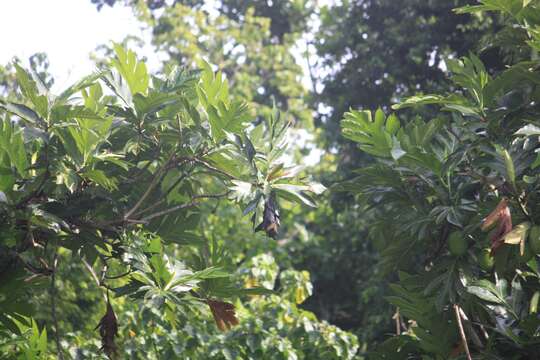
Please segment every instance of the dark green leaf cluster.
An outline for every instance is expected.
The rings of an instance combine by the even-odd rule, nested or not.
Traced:
[[[370,111],[349,111],[341,122],[344,136],[357,143],[361,150],[374,157],[375,164],[357,170],[357,177],[338,186],[342,190],[353,192],[375,220],[370,227],[370,236],[382,251],[381,267],[388,273],[399,271],[399,281],[391,286],[392,295],[386,299],[395,306],[396,335],[379,346],[373,354],[373,358],[402,358],[416,356],[435,359],[456,357],[460,355],[505,358],[537,358],[540,350],[540,322],[537,311],[540,283],[538,268],[538,226],[540,222],[538,168],[538,101],[538,62],[534,49],[536,45],[534,34],[540,24],[538,3],[529,1],[485,1],[481,5],[462,8],[457,12],[497,11],[504,14],[509,28],[501,31],[525,31],[530,35],[515,47],[531,47],[529,59],[509,64],[503,72],[490,73],[476,55],[447,61],[453,92],[446,95],[419,95],[407,98],[392,108],[396,109],[436,105],[439,110],[435,118],[419,118],[403,121],[393,114],[388,117],[379,109],[372,118]],[[490,227],[496,227],[487,235]]]

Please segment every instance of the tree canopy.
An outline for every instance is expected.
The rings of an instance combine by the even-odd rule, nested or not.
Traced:
[[[532,359],[540,357],[540,285],[539,154],[538,91],[540,4],[537,0],[427,1],[345,1],[320,4],[312,1],[186,1],[90,0],[98,8],[126,5],[152,34],[151,42],[163,62],[157,72],[150,74],[141,55],[130,49],[132,36],[120,44],[104,45],[93,55],[97,71],[55,94],[46,54],[34,54],[26,67],[17,59],[0,69],[0,358],[13,359],[175,359],[474,359]]]

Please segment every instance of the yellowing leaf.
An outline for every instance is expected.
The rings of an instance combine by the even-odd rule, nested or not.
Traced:
[[[539,298],[540,300],[540,292],[538,291],[536,291],[531,299],[529,312],[530,314],[534,314],[537,313]]]
[[[525,242],[531,223],[529,222],[524,222],[512,228],[514,229],[505,235],[503,239],[504,243],[511,244],[520,244],[520,253],[523,257],[524,252]]]
[[[283,321],[288,324],[292,324],[294,322],[294,318],[292,317],[287,313],[286,312],[283,316]]]
[[[306,298],[304,289],[302,287],[298,287],[295,292],[295,300],[297,304],[301,304]]]

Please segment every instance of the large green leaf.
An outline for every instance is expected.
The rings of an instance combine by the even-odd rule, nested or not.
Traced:
[[[11,113],[16,115],[23,120],[36,125],[43,123],[44,121],[35,111],[25,105],[12,102],[4,102],[0,99],[0,107]]]
[[[7,154],[10,162],[10,167],[16,168],[21,177],[26,177],[28,165],[29,165],[26,153],[26,149],[22,131],[17,125],[13,124],[7,119],[0,122],[0,152],[3,151]]]
[[[347,138],[359,143],[359,147],[364,151],[375,156],[382,157],[399,157],[402,155],[399,151],[398,145],[395,140],[401,127],[400,123],[395,115],[391,115],[386,120],[382,110],[378,110],[373,120],[370,111],[360,111],[352,110],[344,114],[344,118],[341,123],[343,135]]]
[[[44,119],[48,118],[49,105],[49,101],[46,94],[42,88],[38,87],[36,83],[29,73],[16,63],[13,65],[15,65],[17,76],[17,80],[20,86],[24,96],[33,104],[34,108],[39,115]]]
[[[111,63],[122,76],[127,83],[132,95],[139,93],[142,94],[146,94],[149,84],[150,79],[144,62],[137,61],[134,51],[124,49],[120,44],[114,44],[115,53],[117,58],[112,60]]]

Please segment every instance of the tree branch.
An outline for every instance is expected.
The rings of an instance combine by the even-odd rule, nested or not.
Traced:
[[[472,325],[472,322],[470,321],[465,313],[462,308],[459,308],[459,310],[462,320],[463,318],[464,323],[467,328],[469,334],[470,334],[472,342],[479,348],[483,348],[484,346],[481,340],[474,329]]]
[[[159,183],[164,173],[166,173],[170,168],[171,162],[179,160],[175,156],[173,152],[166,161],[156,173],[149,186],[145,192],[142,196],[137,202],[124,216],[125,221],[129,219],[132,214],[138,210],[138,209]],[[190,159],[184,158],[183,157],[181,163]]]
[[[205,161],[197,158],[194,158],[193,161],[213,171],[221,174],[225,176],[230,179],[236,179],[236,177],[222,170],[217,168]]]
[[[51,315],[55,330],[55,341],[57,349],[58,355],[58,360],[64,360],[60,339],[60,332],[58,324],[56,308],[56,295],[57,291],[55,282],[58,259],[57,247],[55,248],[52,265],[51,284],[50,288],[51,306]]]
[[[396,335],[400,335],[401,333],[401,326],[400,319],[399,306],[398,308],[397,306],[396,311],[392,318],[395,320],[396,328]]]
[[[199,205],[199,203],[197,202],[192,201],[191,203],[183,204],[172,207],[149,215],[141,219],[142,222],[147,223],[152,219],[156,218],[157,217],[163,216],[176,211],[187,208],[192,207]]]
[[[107,289],[109,289],[99,278],[91,265],[83,258],[81,258],[82,261],[84,265],[88,270],[95,282],[98,287],[99,288],[103,286],[104,287]],[[107,296],[103,293],[102,293],[105,300],[107,300]]]
[[[118,275],[110,276],[105,275],[104,278],[108,280],[118,279],[126,276],[132,273],[132,270],[129,270],[126,272]]]
[[[460,312],[460,308],[458,304],[454,304],[454,309],[457,322],[462,342],[463,345],[467,356],[467,360],[472,360],[467,341],[465,333],[463,326]]]
[[[146,208],[136,213],[135,216],[139,216],[154,209],[165,202],[168,195],[188,176],[193,168],[193,166],[178,178],[165,192],[160,200]]]
[[[132,208],[126,212],[123,218],[124,221],[128,221],[131,216],[135,213],[147,198],[159,183],[161,181],[162,177],[167,171],[171,169],[171,164],[176,161],[180,160],[179,163],[173,166],[177,166],[184,163],[193,160],[190,158],[176,158],[173,152],[169,158],[163,165],[156,173],[149,186],[145,192],[142,196]]]
[[[157,185],[161,179],[165,166],[164,166],[158,170],[149,186],[145,192],[133,207],[125,213],[124,218],[126,222],[134,212],[138,210],[138,209],[154,189]]]
[[[144,217],[139,221],[146,223],[152,219],[162,216],[166,215],[173,212],[191,207],[199,206],[200,202],[194,201],[198,199],[209,198],[217,199],[225,197],[229,195],[232,191],[226,191],[228,192],[217,194],[204,194],[193,196],[191,203],[182,204],[154,213]]]

